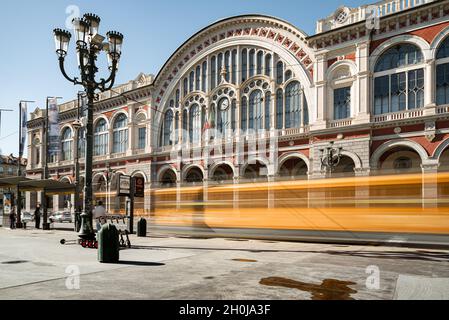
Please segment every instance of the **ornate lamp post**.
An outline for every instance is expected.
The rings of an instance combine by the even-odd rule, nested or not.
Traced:
[[[330,142],[330,146],[325,149],[320,149],[321,157],[321,164],[323,169],[323,166],[326,170],[326,172],[332,173],[335,168],[337,167],[340,162],[341,158],[341,152],[343,148],[342,147],[336,148],[334,146],[334,142]]]
[[[80,151],[82,147],[84,151],[85,156],[85,145],[80,146],[81,130],[84,127],[81,119],[83,115],[83,110],[80,109],[85,106],[82,102],[84,98],[85,94],[84,92],[78,92],[77,118],[72,124],[72,125],[75,130],[75,200],[74,198],[75,206],[75,231],[79,232],[81,225],[81,219],[82,207],[80,201],[80,165],[79,161],[80,157]]]
[[[68,47],[71,37],[70,32],[59,29],[54,29],[56,52],[59,58],[59,63],[60,69],[64,77],[70,82],[74,84],[83,86],[88,100],[87,107],[86,144],[85,167],[84,211],[81,217],[82,221],[79,236],[84,239],[90,239],[94,238],[92,214],[92,202],[93,198],[92,181],[93,157],[93,125],[94,103],[97,90],[103,92],[111,89],[114,84],[120,58],[123,40],[123,36],[120,32],[111,31],[106,34],[108,38],[108,42],[104,43],[105,37],[98,34],[99,26],[101,19],[97,16],[93,14],[86,14],[81,18],[75,18],[73,21],[76,38],[76,48],[78,59],[78,64],[81,77],[70,78],[65,71],[64,62],[68,51]],[[108,79],[101,79],[97,82],[95,78],[99,70],[96,65],[97,57],[104,50],[107,54],[110,73]]]

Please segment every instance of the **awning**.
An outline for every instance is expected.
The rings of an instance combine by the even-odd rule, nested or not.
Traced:
[[[24,177],[9,177],[11,178],[6,178],[0,179],[0,189],[3,188],[16,188],[19,183],[22,182],[30,181],[32,180]]]
[[[48,195],[67,194],[71,194],[75,193],[75,186],[72,184],[65,183],[50,179],[48,180],[36,180],[30,179],[23,177],[12,177],[10,178],[0,179],[0,188],[15,188],[19,187],[20,191],[24,192],[27,191],[31,191],[38,192],[43,191]]]
[[[40,191],[44,191],[47,195],[64,194],[71,194],[75,193],[75,185],[61,182],[54,180],[48,179],[50,180],[33,180],[23,181],[19,182],[19,187],[21,191],[33,191],[37,192]]]

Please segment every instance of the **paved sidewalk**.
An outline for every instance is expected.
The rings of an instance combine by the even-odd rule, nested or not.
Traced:
[[[0,299],[121,299],[281,299],[307,300],[312,299],[355,299],[360,300],[406,298],[419,299],[433,297],[446,299],[449,295],[449,287],[431,284],[449,280],[449,251],[410,249],[405,248],[315,244],[253,240],[185,238],[173,237],[131,238],[133,248],[120,251],[120,264],[101,264],[97,262],[96,250],[83,248],[77,245],[60,245],[59,239],[77,239],[73,232],[54,230],[50,231],[34,230],[8,230],[0,227]],[[78,290],[75,274],[80,271]],[[407,295],[408,290],[413,290],[413,294]]]

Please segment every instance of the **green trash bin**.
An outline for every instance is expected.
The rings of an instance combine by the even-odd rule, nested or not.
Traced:
[[[101,263],[115,263],[119,262],[119,232],[114,224],[105,224],[97,234],[98,246],[98,261]]]
[[[137,226],[137,237],[146,237],[147,233],[147,221],[144,219],[142,218],[138,221]]]

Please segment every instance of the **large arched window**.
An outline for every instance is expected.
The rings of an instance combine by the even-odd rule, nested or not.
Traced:
[[[175,97],[176,101],[175,100],[176,104],[176,107],[178,107],[180,102],[180,91],[178,88],[176,91]]]
[[[449,104],[449,36],[443,42],[439,48],[437,52],[436,59],[437,59],[436,64],[437,64],[436,71],[437,76],[436,85],[437,90],[436,93],[436,99],[437,105],[442,105]]]
[[[221,82],[221,73],[223,65],[223,55],[224,54],[220,53],[217,58],[217,76],[216,74],[217,80],[217,87]]]
[[[117,118],[114,123],[113,128],[113,153],[125,153],[128,147],[128,119],[126,115],[122,113]]]
[[[247,79],[248,63],[248,58],[247,49],[243,49],[241,55],[241,77],[242,83],[245,82],[248,78]]]
[[[261,51],[260,50],[257,54],[257,73],[258,75],[262,75],[263,71],[263,52]]]
[[[190,109],[189,118],[189,134],[190,142],[195,144],[200,142],[201,132],[201,111],[198,105],[194,104]]]
[[[94,156],[100,156],[105,155],[107,154],[108,146],[108,134],[109,136],[107,123],[105,119],[100,119],[97,123],[94,130]]]
[[[262,93],[260,90],[256,90],[251,93],[249,101],[249,118],[248,127],[249,129],[262,130],[263,128],[263,102]]]
[[[146,117],[144,113],[139,113],[141,114],[138,114],[135,120],[136,129],[137,133],[137,142],[136,149],[141,150],[145,149],[147,142]],[[173,99],[172,101],[171,99],[170,104],[174,105],[174,103]]]
[[[248,127],[247,126],[247,101],[246,97],[243,97],[241,103],[241,130],[244,132],[246,132]]]
[[[202,91],[205,92],[206,92],[207,78],[207,61],[204,61],[202,65]]]
[[[230,52],[228,51],[226,51],[225,56],[225,61],[224,65],[226,72],[226,76],[225,78],[227,82],[229,82],[230,76]]]
[[[189,93],[193,92],[194,91],[195,75],[194,71],[191,71],[190,75],[189,76]]]
[[[199,66],[197,66],[195,76],[195,90],[199,91],[200,90],[201,90],[200,84],[201,78],[201,67]]]
[[[187,143],[188,141],[188,113],[187,109],[185,109],[183,110],[182,121],[182,137],[183,143]]]
[[[63,130],[61,139],[62,143],[62,147],[61,160],[64,161],[72,160],[72,145],[73,141],[72,130],[68,127]]]
[[[292,128],[297,128],[301,127],[301,120],[302,98],[302,94],[299,82],[295,81],[290,83],[287,87],[285,91],[285,129]]]
[[[255,56],[255,50],[253,49],[252,48],[249,52],[249,78],[253,77],[255,74],[256,65]]]
[[[234,84],[236,84],[237,74],[237,51],[235,48],[232,52],[231,59],[232,61],[231,66],[232,64],[231,78],[231,82]]]
[[[231,116],[232,126],[232,130],[235,131],[237,127],[237,122],[236,124],[237,118],[236,120],[237,110],[237,106],[236,99],[233,99],[232,102],[232,111]]]
[[[265,97],[265,109],[264,113],[265,121],[265,130],[270,130],[271,126],[270,123],[271,115],[270,117],[271,110],[270,112],[271,100],[271,92],[266,92]]]
[[[276,72],[276,83],[279,85],[283,83],[284,81],[283,77],[284,75],[284,65],[282,61],[280,61],[277,63]]]
[[[265,75],[271,77],[271,68],[272,58],[271,54],[267,54],[265,57]]]
[[[350,117],[351,99],[351,87],[342,87],[344,88],[339,88],[334,90],[334,120],[337,120],[346,119]]]
[[[276,94],[276,129],[283,129],[283,93],[282,89],[278,89],[277,93]]]
[[[210,90],[213,90],[216,86],[216,76],[217,72],[216,65],[216,58],[214,55],[211,59],[211,75],[210,73],[211,81],[211,86]]]
[[[188,93],[188,79],[186,78],[184,78],[183,83],[183,96],[186,97]]]
[[[424,107],[424,78],[423,55],[420,49],[416,46],[412,44],[399,44],[389,49],[382,54],[375,66],[374,85],[374,113],[377,114],[396,112]]]
[[[162,131],[162,145],[165,146],[173,145],[173,123],[174,119],[172,110],[167,110],[164,116],[163,126]]]

